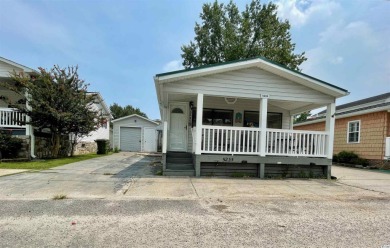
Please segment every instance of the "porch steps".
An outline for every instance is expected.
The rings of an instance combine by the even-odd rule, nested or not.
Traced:
[[[164,171],[164,175],[169,176],[195,176],[195,172],[193,164],[192,154],[191,153],[181,152],[168,152],[166,158],[166,170]]]

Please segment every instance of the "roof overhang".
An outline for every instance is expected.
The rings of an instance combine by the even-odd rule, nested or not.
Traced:
[[[390,105],[386,105],[380,107],[367,109],[350,113],[341,112],[339,113],[336,112],[336,119],[340,119],[350,117],[366,114],[384,111],[386,111],[390,112]],[[311,120],[307,120],[307,121],[295,124],[294,123],[294,127],[297,126],[303,126],[311,124],[320,123],[325,121],[325,113],[324,116],[322,116],[316,119]]]
[[[114,118],[113,117],[109,108],[106,104],[102,96],[99,92],[88,92],[86,93],[94,96],[99,100],[99,101],[102,106],[108,115],[109,115],[110,119]]]
[[[157,125],[161,125],[160,124],[145,117],[141,116],[137,114],[134,114],[127,116],[116,119],[112,121],[114,123],[122,120],[131,118],[136,117],[137,117],[144,120]]]
[[[257,58],[229,62],[213,65],[205,66],[159,74],[157,74],[154,78],[157,93],[159,100],[163,99],[162,84],[172,82],[215,74],[254,67],[259,68],[294,82],[313,89],[336,98],[337,98],[350,94],[347,90],[302,73],[298,71],[292,70],[286,67],[266,59],[257,57]]]
[[[0,61],[8,64],[18,68],[22,70],[27,73],[36,73],[36,71],[28,67],[15,62],[5,58],[1,57],[0,56]]]

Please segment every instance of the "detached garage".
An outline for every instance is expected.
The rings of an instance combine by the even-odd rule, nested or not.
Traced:
[[[141,116],[135,114],[129,116],[123,117],[112,121],[113,125],[113,148],[118,148],[122,151],[147,152],[157,152],[157,126],[160,124]]]

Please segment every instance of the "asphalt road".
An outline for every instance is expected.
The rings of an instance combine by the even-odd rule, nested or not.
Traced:
[[[121,153],[94,160],[84,161],[59,167],[36,173],[24,173],[0,177],[0,247],[380,247],[390,244],[390,195],[388,191],[390,184],[390,175],[382,173],[338,167],[333,167],[333,173],[340,179],[336,181],[320,180],[279,180],[200,178],[174,178],[155,176],[156,171],[160,168],[153,165],[154,158],[135,154]],[[52,200],[53,195],[63,193],[70,199],[60,200]]]
[[[242,201],[217,199],[173,200],[76,200],[0,201],[0,242],[2,247],[380,247],[390,243],[389,198],[371,196],[346,200],[336,199],[312,200],[308,199],[263,199],[259,201],[246,200]]]

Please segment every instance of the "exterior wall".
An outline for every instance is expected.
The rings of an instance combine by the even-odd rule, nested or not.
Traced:
[[[359,155],[360,157],[371,160],[381,160],[384,158],[385,146],[385,137],[389,135],[389,131],[390,123],[389,119],[390,114],[386,111],[382,111],[380,112],[372,113],[337,119],[335,123],[334,152],[336,154],[343,150],[352,151]],[[347,143],[348,122],[356,120],[360,120],[360,143]],[[297,130],[306,130],[325,131],[325,122],[316,123],[294,127]]]
[[[143,151],[143,138],[144,132],[143,128],[146,127],[154,127],[154,129],[157,125],[136,116],[133,117],[124,119],[113,123],[113,143],[112,148],[120,147],[120,127],[141,127],[141,139],[142,137],[141,144],[141,151]]]
[[[205,95],[222,96],[234,96],[246,98],[259,98],[259,95],[264,94],[269,94],[269,98],[272,99],[292,101],[301,101],[317,103],[324,102],[328,103],[335,101],[330,96],[291,81],[258,68],[253,68],[249,69],[245,69],[197,78],[184,80],[178,82],[168,83],[164,84],[164,91],[175,93],[187,93],[192,94],[200,92],[204,93]]]

